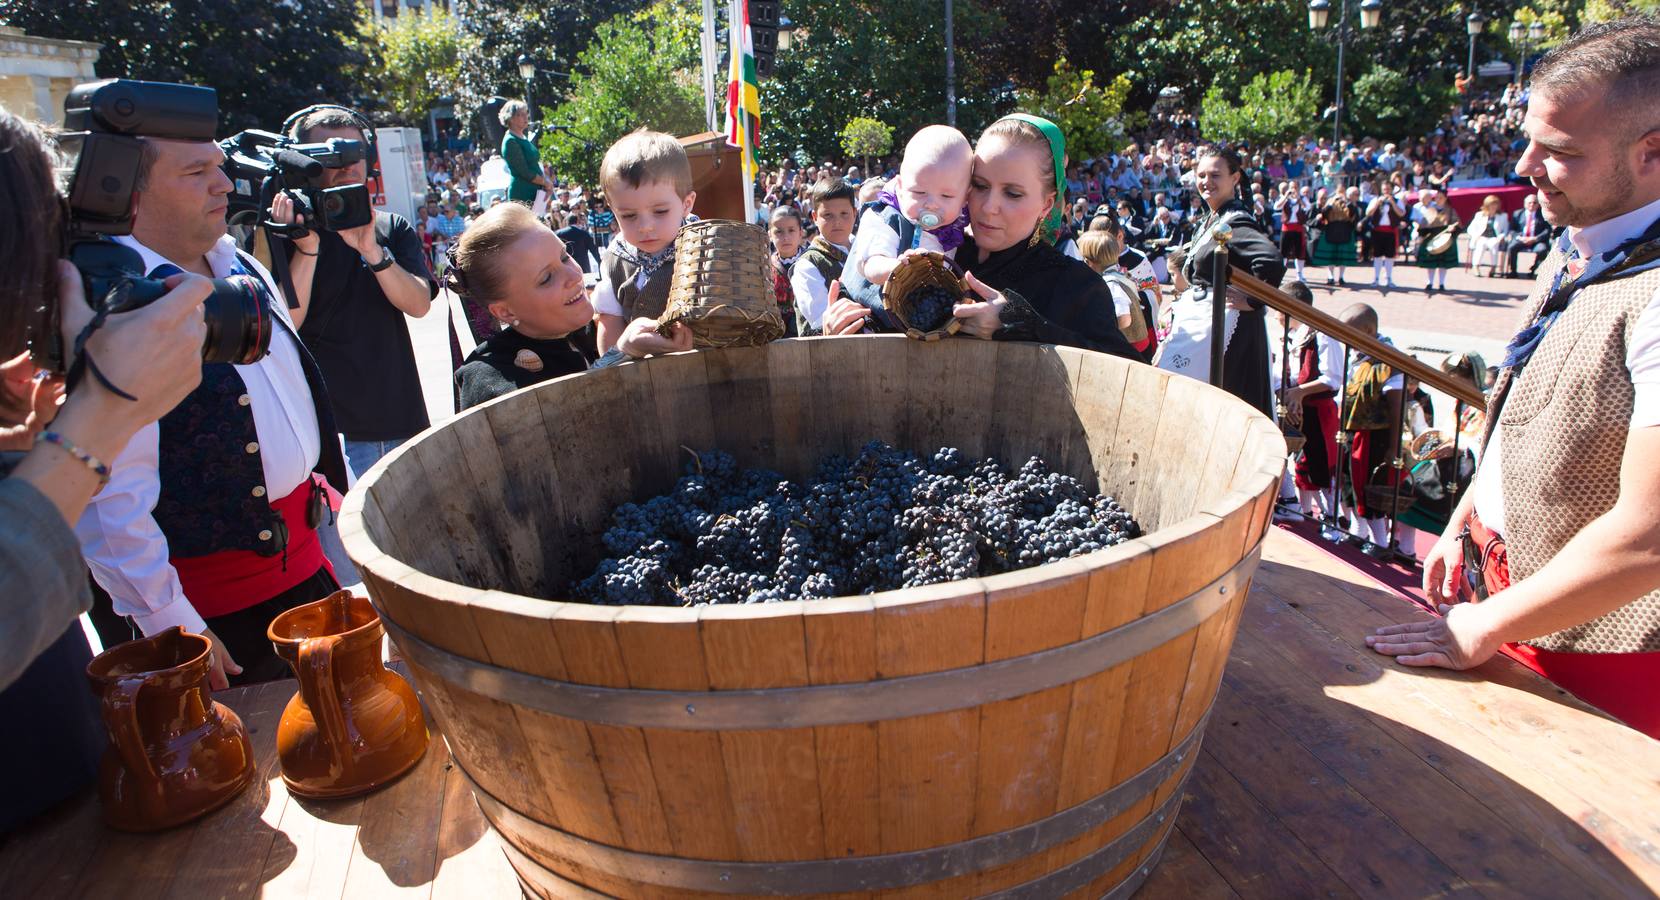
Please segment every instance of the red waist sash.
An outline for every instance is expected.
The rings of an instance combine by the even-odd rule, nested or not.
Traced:
[[[1660,653],[1586,653],[1550,651],[1520,642],[1502,646],[1505,654],[1580,698],[1648,736],[1660,739],[1660,692],[1654,688],[1660,681]],[[1499,594],[1511,584],[1506,551],[1502,537],[1485,526],[1472,511],[1467,539],[1473,541],[1479,564],[1479,575],[1489,592],[1488,602],[1504,602]]]
[[[283,519],[290,533],[286,552],[268,557],[246,550],[229,550],[197,557],[173,558],[169,561],[178,573],[183,591],[199,615],[206,619],[233,613],[265,601],[294,587],[328,564],[316,530],[306,524],[306,509],[312,485],[309,480],[287,496],[271,502],[272,507]]]

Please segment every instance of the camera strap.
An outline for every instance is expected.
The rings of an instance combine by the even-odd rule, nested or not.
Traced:
[[[86,349],[86,342],[103,324],[110,313],[109,304],[98,304],[98,311],[93,312],[93,318],[75,338],[75,364],[71,365],[63,380],[64,390],[74,390],[89,371],[107,391],[124,400],[130,400],[136,404],[138,398],[119,388],[99,369],[90,350]],[[129,286],[125,280],[110,291],[121,291],[121,287]]]

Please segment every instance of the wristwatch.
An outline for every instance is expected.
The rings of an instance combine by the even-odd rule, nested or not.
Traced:
[[[393,265],[395,261],[393,254],[382,245],[381,248],[383,255],[380,261],[369,265],[368,270],[374,273],[378,273],[385,270]]]

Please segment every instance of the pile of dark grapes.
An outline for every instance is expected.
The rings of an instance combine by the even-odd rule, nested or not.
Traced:
[[[1077,479],[1053,472],[1036,456],[1012,473],[994,458],[971,463],[955,448],[941,448],[928,459],[872,441],[853,460],[836,455],[823,460],[809,483],[790,482],[770,470],[740,469],[729,454],[719,451],[699,453],[670,493],[618,508],[602,539],[609,558],[570,588],[577,598],[590,603],[682,606],[824,598],[919,586],[1015,570],[1098,550],[1140,535],[1139,525],[1110,497],[1089,493]]]
[[[916,288],[907,296],[912,308],[907,317],[907,325],[925,332],[929,332],[944,326],[952,317],[952,311],[958,300],[957,296],[947,288],[937,285],[927,285]]]

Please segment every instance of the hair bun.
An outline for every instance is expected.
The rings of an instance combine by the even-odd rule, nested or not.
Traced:
[[[457,249],[459,242],[448,244],[445,251],[446,263],[446,269],[444,279],[444,287],[461,297],[470,296],[463,267],[458,260]]]

